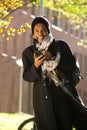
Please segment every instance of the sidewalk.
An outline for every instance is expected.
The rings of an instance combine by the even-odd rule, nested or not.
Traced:
[[[17,130],[19,126],[23,121],[32,117],[34,116],[24,113],[0,113],[0,130]],[[24,128],[24,129],[28,130],[32,128],[32,123],[28,123]]]

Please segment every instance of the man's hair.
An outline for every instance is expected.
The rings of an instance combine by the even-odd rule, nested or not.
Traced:
[[[33,35],[34,33],[34,26],[39,23],[42,23],[44,26],[45,24],[45,26],[47,29],[48,33],[50,33],[50,24],[46,17],[44,16],[39,16],[35,17],[35,18],[32,22],[31,26],[32,32]]]

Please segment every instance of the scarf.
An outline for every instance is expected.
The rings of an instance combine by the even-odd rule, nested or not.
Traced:
[[[53,37],[51,33],[47,36],[46,36],[42,42],[42,44],[37,43],[36,46],[38,49],[39,50],[47,50],[50,45],[53,41]]]
[[[49,79],[54,81],[55,85],[58,86],[62,83],[61,82],[59,79],[55,70],[59,63],[60,59],[60,54],[61,53],[57,52],[57,56],[53,57],[49,60],[48,61],[44,61],[43,65],[41,66],[43,74],[43,78],[44,78],[48,77]],[[51,44],[53,41],[53,37],[51,33],[46,37],[45,38],[42,43],[43,44],[36,44],[36,46],[38,49],[39,50],[48,50],[48,48]]]

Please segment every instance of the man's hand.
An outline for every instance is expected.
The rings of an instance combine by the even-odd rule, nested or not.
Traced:
[[[44,60],[50,60],[52,56],[52,54],[48,51],[47,50],[42,52],[46,59]]]
[[[40,65],[42,65],[44,61],[46,58],[45,56],[41,55],[37,57],[34,52],[34,65],[37,69]]]

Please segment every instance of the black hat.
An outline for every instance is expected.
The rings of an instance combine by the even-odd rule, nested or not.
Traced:
[[[31,26],[32,32],[33,35],[34,31],[34,26],[39,23],[40,23],[44,24],[48,31],[49,34],[50,32],[50,26],[49,22],[46,18],[45,16],[37,16],[32,22]]]

